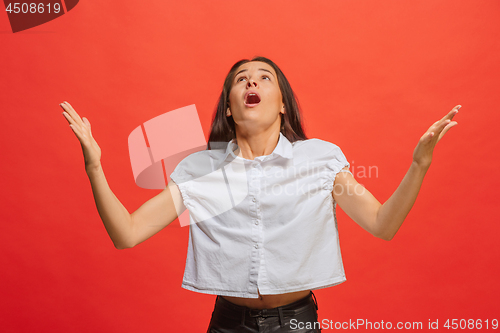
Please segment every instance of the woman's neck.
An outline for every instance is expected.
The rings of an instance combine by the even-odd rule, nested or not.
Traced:
[[[247,159],[252,160],[256,157],[260,156],[269,155],[273,152],[277,145],[279,140],[280,132],[273,129],[268,131],[262,132],[258,134],[246,135],[242,133],[236,133],[236,144],[238,145],[238,149],[235,152],[235,154],[243,158]]]

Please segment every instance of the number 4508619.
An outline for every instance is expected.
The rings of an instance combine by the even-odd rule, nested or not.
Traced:
[[[443,327],[450,329],[491,329],[498,329],[498,320],[496,319],[491,320],[485,319],[487,320],[476,319],[478,320],[471,319],[465,320],[467,319],[447,319]]]
[[[61,5],[58,3],[51,4],[35,3],[9,3],[7,7],[6,6],[6,11],[10,13],[43,13],[46,11],[49,13],[55,13],[59,13],[61,10]]]

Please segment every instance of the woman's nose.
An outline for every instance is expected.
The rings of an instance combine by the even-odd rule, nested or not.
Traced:
[[[247,87],[249,88],[258,86],[257,85],[257,83],[251,79],[249,79],[247,83]]]

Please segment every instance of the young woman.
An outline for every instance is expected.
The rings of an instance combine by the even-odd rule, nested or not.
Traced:
[[[188,290],[217,295],[214,309],[207,332],[321,332],[316,312],[318,307],[312,290],[333,286],[345,280],[338,239],[335,209],[337,203],[360,227],[377,237],[390,241],[400,227],[415,201],[425,174],[430,166],[435,145],[456,122],[452,120],[461,106],[456,107],[430,127],[420,139],[414,151],[411,166],[394,194],[383,205],[357,182],[349,170],[349,164],[339,147],[326,141],[307,138],[302,129],[299,108],[289,83],[277,65],[267,58],[257,57],[251,60],[242,60],[233,65],[226,78],[212,125],[207,149],[216,142],[227,142],[225,149],[209,149],[189,155],[175,169],[167,188],[130,214],[109,188],[100,163],[101,151],[93,137],[88,119],[82,119],[67,102],[62,103],[63,113],[82,146],[86,171],[89,177],[98,211],[108,233],[117,249],[131,248],[149,238],[176,219],[185,208],[189,209],[191,222],[186,267],[182,286]]]

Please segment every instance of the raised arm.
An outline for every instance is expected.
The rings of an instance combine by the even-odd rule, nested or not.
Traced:
[[[160,193],[139,207],[134,213],[130,214],[114,194],[107,183],[100,161],[101,151],[92,135],[90,122],[84,116],[83,121],[69,103],[65,102],[60,105],[66,111],[62,112],[81,144],[85,162],[85,169],[89,178],[98,212],[105,227],[114,245],[118,249],[130,248],[149,238],[171,223],[185,210],[179,190],[173,181]]]
[[[407,173],[396,190],[383,205],[367,190],[358,183],[351,174],[344,172],[339,172],[336,177],[332,195],[341,208],[345,211],[347,215],[363,228],[375,236],[387,240],[391,240],[399,229],[412,207],[416,199],[425,175],[431,163],[433,150],[437,143],[451,127],[458,124],[452,120],[461,106],[456,106],[445,116],[433,124],[420,139],[413,153],[413,160]]]

